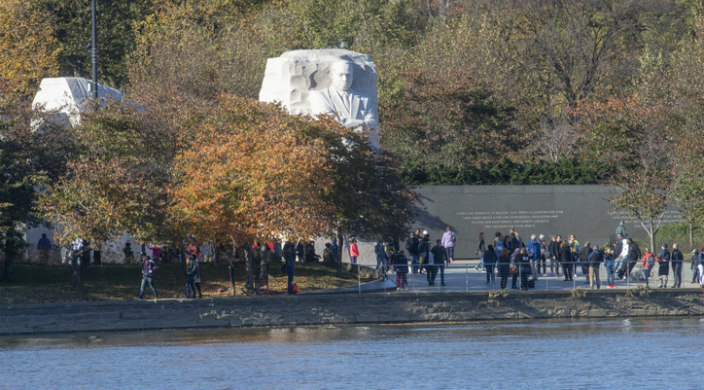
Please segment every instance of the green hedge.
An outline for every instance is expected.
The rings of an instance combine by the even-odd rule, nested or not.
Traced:
[[[504,159],[495,163],[487,163],[478,168],[472,167],[428,167],[413,165],[403,167],[401,173],[402,180],[408,185],[512,185],[599,184],[604,182],[612,173],[607,165],[598,163],[585,163],[570,159],[562,159],[556,163],[533,160],[518,162]]]

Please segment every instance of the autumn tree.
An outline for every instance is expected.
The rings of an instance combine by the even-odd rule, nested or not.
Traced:
[[[198,142],[178,154],[175,163],[176,181],[172,188],[173,203],[170,212],[181,230],[202,239],[216,239],[222,242],[230,242],[246,251],[251,273],[251,246],[257,242],[314,237],[329,229],[330,204],[324,201],[323,195],[332,190],[330,154],[318,135],[335,132],[340,138],[347,130],[326,123],[288,115],[278,107],[232,96],[221,96],[216,111],[198,127],[196,135]]]
[[[418,200],[412,191],[401,185],[388,161],[381,159],[361,136],[335,122],[332,117],[311,118],[288,115],[280,107],[259,103],[243,98],[225,95],[220,98],[216,111],[200,125],[196,137],[199,141],[178,155],[175,167],[177,181],[173,187],[173,217],[182,230],[203,239],[216,239],[233,242],[249,253],[253,243],[283,239],[309,239],[335,230],[341,240],[344,233],[368,237],[401,236],[416,209]]]
[[[14,100],[14,104],[5,104],[0,115],[0,241],[4,260],[3,281],[14,281],[13,268],[14,262],[21,257],[26,247],[23,236],[26,228],[42,223],[38,202],[40,191],[64,172],[66,165],[66,156],[73,152],[73,144],[64,127],[52,126],[50,121],[39,130],[31,125],[42,119],[43,114],[31,111],[24,102]],[[2,81],[0,83],[0,96],[4,91]]]
[[[609,161],[616,170],[608,182],[617,188],[618,192],[609,200],[616,210],[624,211],[640,223],[650,238],[650,249],[654,248],[654,237],[661,226],[666,209],[673,202],[678,182],[677,165],[673,155],[674,147],[671,136],[680,125],[670,109],[661,105],[652,105],[644,103],[636,95],[620,99],[611,99],[604,102],[584,102],[579,113],[589,144],[596,158]]]
[[[4,257],[4,270],[1,280],[8,282],[14,281],[13,270],[14,262],[18,259],[25,248],[25,243],[23,239],[23,227],[25,223],[37,222],[36,213],[36,197],[34,187],[42,182],[44,177],[23,160],[23,152],[20,148],[20,142],[15,138],[9,138],[5,136],[9,127],[14,125],[3,121],[0,125],[0,172],[3,172],[0,176],[0,240]]]
[[[381,101],[382,125],[381,142],[383,148],[404,159],[406,169],[412,168],[411,164],[429,168],[448,167],[459,168],[476,167],[519,150],[526,137],[514,128],[513,109],[504,105],[485,88],[474,81],[470,72],[459,70],[446,74],[438,74],[421,68],[405,74],[407,84],[401,96],[392,101]]]
[[[382,152],[381,156],[371,153],[347,153],[344,160],[336,159],[336,171],[333,175],[336,183],[334,192],[330,193],[328,197],[330,203],[334,205],[334,213],[331,217],[338,242],[337,267],[338,275],[341,271],[341,264],[344,236],[352,236],[364,239],[393,242],[402,238],[407,234],[411,222],[418,214],[422,203],[419,196],[410,188],[401,183],[398,173],[398,163],[392,156]]]
[[[687,33],[685,8],[680,4],[645,1],[592,1],[570,0],[560,1],[524,0],[428,2],[440,10],[440,3],[450,4],[454,11],[437,23],[414,52],[419,64],[425,58],[431,64],[447,64],[451,67],[464,67],[471,69],[477,80],[490,86],[495,95],[515,109],[516,128],[534,138],[521,149],[523,154],[539,154],[554,161],[579,154],[579,145],[573,141],[575,119],[568,113],[584,99],[602,99],[629,93],[640,70],[640,56],[644,48],[667,57],[674,43]]]
[[[68,162],[66,172],[51,185],[42,201],[48,219],[54,221],[59,228],[57,232],[59,242],[69,242],[75,238],[84,238],[101,243],[115,238],[125,232],[142,242],[165,238],[165,212],[168,200],[166,187],[170,179],[170,163],[177,140],[170,127],[164,126],[157,116],[139,112],[136,106],[127,106],[112,102],[106,107],[84,113],[81,125],[71,130],[77,149]]]
[[[272,31],[279,26],[266,25],[269,21],[258,13],[259,2],[223,0],[205,1],[190,0],[181,2],[162,2],[151,16],[136,25],[136,49],[130,54],[127,65],[131,89],[136,94],[155,89],[162,90],[166,94],[183,95],[213,101],[223,92],[253,98],[257,97],[263,76],[267,57],[279,55],[286,40],[283,33]]]
[[[0,81],[3,85],[0,97],[0,108],[17,100],[27,102],[31,101],[42,78],[54,76],[58,73],[58,66],[57,57],[59,52],[56,46],[57,42],[50,16],[31,2],[19,0],[7,0],[0,3]]]
[[[672,155],[676,158],[679,179],[676,191],[677,204],[682,217],[690,226],[690,243],[693,244],[693,224],[704,225],[704,147],[702,135],[702,124],[704,120],[704,102],[701,97],[704,90],[704,81],[700,76],[704,69],[704,4],[695,1],[691,6],[692,34],[683,40],[678,51],[674,56],[672,68],[666,68],[667,72],[659,72],[659,79],[651,78],[651,82],[658,93],[657,97],[661,100],[671,102],[677,115],[681,118],[683,123],[679,132],[672,135],[675,148]]]
[[[425,28],[428,24],[428,19],[414,7],[413,2],[404,1],[392,2],[384,0],[364,0],[353,2],[341,2],[333,0],[312,1],[302,0],[295,0],[281,4],[279,11],[293,23],[288,26],[303,48],[321,48],[344,47],[374,55],[376,50],[386,47],[411,47],[422,35]]]

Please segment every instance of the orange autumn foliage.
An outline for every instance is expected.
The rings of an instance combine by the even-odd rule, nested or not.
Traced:
[[[329,152],[321,138],[308,136],[312,133],[330,133],[338,130],[327,122],[288,115],[277,107],[234,96],[221,96],[218,106],[210,117],[195,131],[195,139],[190,140],[192,146],[178,155],[175,162],[176,182],[172,189],[174,218],[183,232],[201,237],[226,239],[242,242],[270,239],[280,236],[310,237],[327,230],[331,206],[322,200],[325,193],[331,190],[334,183],[330,177]]]

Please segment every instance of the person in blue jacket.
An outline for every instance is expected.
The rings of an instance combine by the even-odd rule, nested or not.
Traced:
[[[536,281],[539,273],[539,263],[541,256],[541,245],[535,234],[532,234],[530,239],[526,246],[527,252],[531,263],[533,279]]]

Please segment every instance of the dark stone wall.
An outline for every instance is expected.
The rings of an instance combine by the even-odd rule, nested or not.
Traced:
[[[493,242],[494,232],[499,231],[505,235],[511,227],[517,229],[524,241],[528,242],[531,234],[550,236],[560,233],[566,240],[569,234],[574,233],[579,241],[602,245],[615,238],[615,230],[620,220],[625,220],[628,234],[636,238],[645,237],[645,232],[639,223],[622,212],[614,212],[608,200],[617,193],[614,187],[594,185],[527,185],[523,186],[421,186],[416,188],[426,208],[416,220],[412,227],[428,230],[433,240],[439,238],[447,225],[451,225],[457,234],[456,258],[474,258],[478,234],[482,232]],[[674,206],[665,214],[664,224],[681,220]]]
[[[0,307],[0,335],[184,328],[227,327],[257,327],[368,323],[456,322],[474,321],[577,318],[636,317],[647,316],[704,316],[704,295],[700,289],[651,291],[646,297],[629,292],[610,290],[588,291],[579,290],[583,296],[573,296],[572,291],[521,292],[492,297],[488,293],[364,294],[303,295],[287,297],[260,297],[206,300],[178,300],[53,304],[39,305],[8,305]]]

